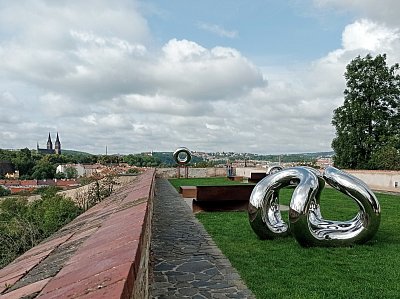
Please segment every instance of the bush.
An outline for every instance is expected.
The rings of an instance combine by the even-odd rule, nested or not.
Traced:
[[[76,206],[74,202],[70,199],[64,197],[60,195],[56,195],[56,196],[43,201],[44,211],[42,228],[45,234],[50,235],[66,224],[71,221],[75,218],[82,212],[80,208]]]
[[[0,186],[0,197],[5,196],[7,196],[11,194],[11,191],[7,189],[2,186]]]
[[[128,169],[127,173],[132,174],[138,174],[139,172],[140,171],[136,168],[132,168]]]
[[[79,215],[82,211],[72,200],[56,194],[57,188],[50,187],[43,191],[42,198],[30,203],[26,199],[16,198],[7,198],[0,203],[0,268],[5,266],[19,255],[36,245]]]

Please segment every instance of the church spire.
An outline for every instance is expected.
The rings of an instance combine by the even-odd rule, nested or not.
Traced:
[[[55,154],[59,154],[57,155],[61,154],[61,144],[59,138],[58,131],[57,134],[55,144]]]
[[[53,149],[53,146],[50,134],[50,132],[49,132],[47,144],[47,149]]]

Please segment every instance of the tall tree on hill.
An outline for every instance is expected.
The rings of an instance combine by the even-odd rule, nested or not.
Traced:
[[[386,54],[378,55],[374,58],[369,54],[362,59],[359,55],[347,65],[345,74],[346,86],[344,93],[344,104],[335,110],[332,123],[336,128],[336,136],[331,144],[335,154],[334,161],[336,166],[345,168],[362,169],[373,167],[377,168],[376,159],[373,164],[370,158],[377,157],[375,153],[385,146],[392,147],[398,154],[400,149],[400,115],[399,111],[400,101],[400,86],[399,63],[389,67],[386,62]]]
[[[19,170],[20,176],[24,177],[25,176],[29,177],[32,173],[32,170],[35,165],[36,161],[30,150],[28,148],[25,148],[13,153],[16,155],[11,159],[12,163],[17,167],[15,168]]]

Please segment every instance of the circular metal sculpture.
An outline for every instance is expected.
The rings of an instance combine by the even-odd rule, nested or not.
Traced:
[[[269,175],[277,172],[283,170],[283,167],[279,165],[274,165],[276,166],[271,166],[267,169],[266,174]]]
[[[289,185],[294,181],[297,185],[293,193],[289,207],[289,213],[290,231],[301,245],[305,247],[316,246],[347,246],[366,242],[372,238],[378,230],[380,222],[380,204],[373,193],[364,182],[333,167],[328,167],[323,175],[317,170],[306,167],[294,167],[281,170],[266,177],[256,185],[250,197],[249,208],[249,218],[252,229],[262,239],[271,239],[289,234],[289,225],[282,220],[279,204],[279,192],[281,188]],[[323,220],[320,210],[320,196],[326,182],[334,188],[345,194],[356,202],[359,208],[357,215],[353,219],[346,221]]]
[[[185,147],[179,147],[173,154],[173,156],[176,162],[180,165],[184,165],[188,164],[191,160],[192,159],[192,155],[189,149]],[[184,154],[184,157],[181,157],[181,154]]]

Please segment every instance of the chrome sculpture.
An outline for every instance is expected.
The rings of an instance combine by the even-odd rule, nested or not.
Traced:
[[[177,149],[176,149],[173,155],[174,160],[180,165],[184,165],[188,164],[191,160],[192,159],[192,155],[189,149],[185,147],[181,147]],[[181,157],[180,154],[184,154],[184,157]]]
[[[283,167],[279,165],[273,165],[275,166],[271,166],[267,169],[266,174],[269,175],[277,172],[283,170]]]
[[[256,185],[250,197],[248,214],[251,226],[255,233],[262,239],[271,239],[289,235],[289,230],[303,247],[317,246],[346,246],[364,243],[371,239],[379,229],[381,209],[378,200],[366,184],[357,178],[333,167],[328,167],[323,174],[313,168],[305,167],[294,167],[281,170],[266,177]],[[353,219],[346,221],[325,220],[322,216],[320,210],[320,198],[325,182],[352,199],[357,203],[359,210],[357,214]],[[279,204],[279,193],[280,189],[294,183],[296,186],[289,205],[289,225],[282,220]]]

